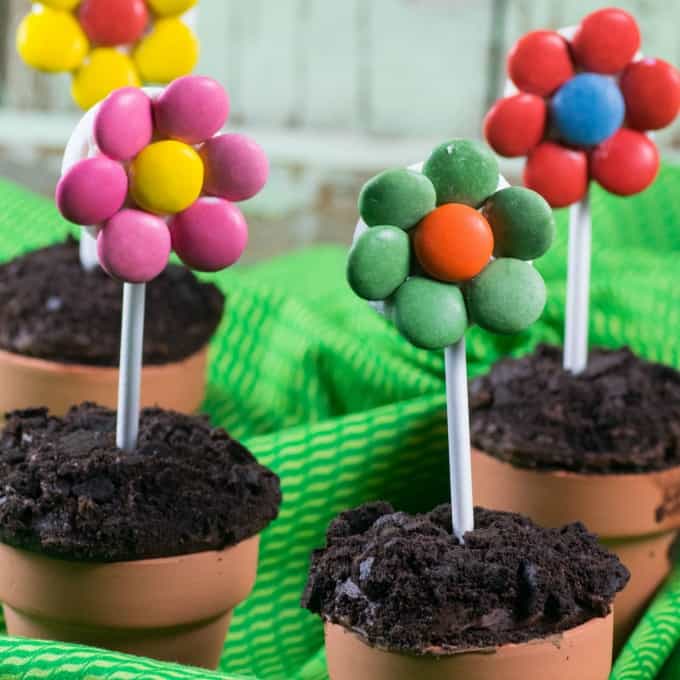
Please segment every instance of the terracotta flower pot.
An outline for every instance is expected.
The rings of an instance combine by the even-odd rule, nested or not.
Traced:
[[[615,645],[617,649],[623,644],[652,597],[671,569],[670,548],[680,527],[680,468],[642,474],[584,474],[561,471],[543,471],[520,468],[477,450],[473,450],[473,480],[475,501],[482,506],[525,514],[544,526],[560,526],[573,521],[581,521],[591,531],[599,536],[603,544],[618,556],[631,573],[630,582],[616,598]]]
[[[64,363],[34,358],[0,350],[0,415],[12,410],[46,405],[54,415],[62,415],[73,405],[87,400],[115,409],[117,405],[118,368]],[[180,361],[159,365],[144,366],[142,378],[142,406],[157,406],[185,413],[196,412],[204,398],[207,357],[207,346],[199,351]]]
[[[233,608],[248,596],[255,582],[260,536],[254,536],[222,551],[210,551],[174,557],[112,563],[92,563],[63,561],[0,544],[0,598],[4,603],[4,613],[10,635],[79,643],[185,664],[215,668],[220,660]]]
[[[613,616],[595,619],[561,634],[521,644],[510,644],[499,647],[448,654],[435,650],[423,656],[414,656],[382,650],[368,645],[356,634],[336,624],[325,624],[327,658],[330,680],[526,680],[537,677],[553,680],[607,680],[611,669],[612,653]]]

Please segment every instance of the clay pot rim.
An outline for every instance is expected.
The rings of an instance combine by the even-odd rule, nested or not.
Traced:
[[[119,371],[118,366],[105,366],[93,364],[73,363],[30,356],[0,348],[0,363],[13,363],[25,366],[32,369],[46,372],[61,373],[67,372],[72,373],[91,373],[104,376]],[[162,372],[170,366],[181,364],[208,352],[210,341],[194,352],[182,358],[159,364],[144,364],[144,371],[151,374]]]
[[[434,660],[472,654],[479,654],[490,655],[513,650],[518,648],[548,644],[559,647],[565,636],[586,634],[590,628],[604,624],[613,617],[613,605],[609,614],[603,617],[595,616],[572,628],[540,638],[533,638],[524,642],[516,643],[507,643],[496,646],[486,647],[450,648],[432,646],[427,648],[421,653],[409,650],[399,650],[376,644],[371,643],[357,630],[323,617],[325,627],[337,627],[352,635],[369,648],[387,653]]]
[[[568,470],[535,468],[519,465],[511,461],[500,457],[489,451],[473,445],[472,450],[495,459],[497,462],[509,465],[519,471],[536,474],[577,480],[580,479],[601,480],[604,482],[620,481],[624,479],[629,479],[642,478],[647,479],[651,476],[656,476],[661,477],[680,470],[680,463],[673,466],[657,470],[650,470],[646,472],[607,472],[603,473],[593,472],[577,472]]]

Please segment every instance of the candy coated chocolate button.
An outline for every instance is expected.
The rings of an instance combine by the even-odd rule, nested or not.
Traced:
[[[128,183],[126,172],[120,164],[103,156],[78,161],[61,179],[57,185],[55,197],[58,209],[65,218],[73,223],[85,226],[97,225],[113,216],[122,206],[127,195]]]
[[[620,84],[626,104],[627,125],[639,130],[656,130],[669,125],[676,117],[680,108],[680,72],[672,65],[662,60],[647,58],[629,65],[622,75]]]
[[[210,272],[221,270],[232,265],[239,259],[247,244],[248,238],[247,224],[243,215],[234,204],[220,198],[204,197],[199,199],[189,208],[173,217],[169,225],[172,237],[172,244],[176,253],[185,264],[195,270]]]
[[[376,226],[366,231],[357,239],[349,253],[347,268],[347,278],[350,286],[359,297],[372,301],[385,300],[408,278],[410,262],[410,248],[408,235],[401,228],[390,226]]]
[[[471,320],[487,331],[499,334],[513,334],[525,330],[539,318],[544,308],[546,300],[546,288],[542,278],[532,265],[522,260],[507,258],[503,258],[492,261],[483,272],[466,286],[466,298],[468,310]]]
[[[153,133],[153,118],[151,100],[140,88],[122,88],[113,92],[103,101],[95,119],[94,128],[94,136],[99,149],[110,158],[123,161],[131,159],[150,143]]]
[[[419,277],[411,277],[395,293],[392,315],[396,328],[413,344],[424,349],[441,349],[455,343],[462,338],[467,327],[467,315],[462,293],[457,286]]]
[[[130,86],[139,88],[140,84],[134,65],[129,57],[113,48],[95,48],[74,76],[71,88],[73,98],[82,109],[88,109],[103,99],[116,89]]]
[[[37,69],[50,72],[70,71],[75,69],[82,63],[89,49],[89,44],[86,36],[76,19],[68,12],[45,7],[38,11],[27,14],[22,20],[17,30],[16,41],[17,50],[22,59],[30,66]]]
[[[147,0],[148,4],[155,13],[160,16],[171,16],[181,14],[188,10],[196,4],[197,0]]]
[[[570,144],[580,146],[594,146],[612,135],[622,124],[625,113],[624,100],[616,82],[607,76],[591,73],[580,73],[562,86],[552,99],[551,106],[551,119],[563,140]]]
[[[624,128],[596,148],[591,156],[591,170],[594,179],[610,192],[624,196],[632,195],[642,191],[653,182],[657,174],[660,162],[657,147],[647,136],[638,131]]]
[[[151,31],[138,44],[133,53],[133,59],[143,81],[155,83],[168,83],[175,79],[188,74],[193,70],[198,60],[199,47],[197,38],[188,26],[183,23],[179,18],[170,17],[157,20]]]
[[[99,233],[97,239],[98,257],[103,268],[112,276],[118,279],[132,283],[142,283],[150,281],[160,274],[166,267],[171,249],[171,240],[168,228],[162,219],[142,211],[126,209],[119,212],[107,221]]]
[[[219,131],[226,122],[229,111],[229,100],[225,91],[219,83],[211,78],[196,76],[185,76],[174,81],[159,95],[154,104],[154,112],[157,129],[162,136],[192,144],[196,144],[210,138]]]
[[[498,154],[508,157],[526,156],[530,150],[540,142],[543,137],[546,125],[547,109],[545,102],[542,98],[535,95],[524,93],[520,93],[502,99],[496,102],[486,115],[484,121],[484,135],[489,144]]]
[[[167,140],[154,143],[148,146],[135,158],[130,167],[132,197],[139,207],[159,214],[179,212],[189,207],[200,195],[203,181],[203,164],[197,152],[191,146],[172,140]]]
[[[629,13],[617,8],[606,8],[591,13],[582,20],[571,42],[576,60],[584,70],[607,74],[614,74],[620,71],[632,60],[640,46],[641,37],[636,21]]]
[[[529,188],[541,194],[552,207],[564,207],[577,202],[585,195],[588,184],[588,162],[586,154],[582,151],[566,148],[552,142],[543,142],[533,150],[528,157],[523,176],[524,184]]]
[[[445,203],[461,203],[476,208],[497,189],[499,171],[496,158],[489,148],[479,142],[462,139],[455,139],[437,146],[423,166],[423,174],[429,178],[435,187],[438,205]]]
[[[386,170],[369,180],[362,188],[358,201],[359,214],[368,226],[391,225],[407,230],[411,228],[436,206],[436,191],[429,179],[418,172],[403,168]]]
[[[41,4],[45,6],[50,8],[69,11],[75,8],[81,0],[41,0]]]
[[[413,244],[418,261],[428,274],[440,280],[450,282],[467,280],[477,275],[488,262],[492,254],[494,243],[493,234],[488,223],[482,214],[473,208],[462,204],[450,203],[437,208],[426,216],[415,229],[413,237]]]
[[[564,38],[554,31],[538,30],[529,33],[520,38],[511,49],[508,56],[508,71],[511,79],[519,90],[541,96],[548,96],[574,75],[574,69],[569,52],[568,44]]]
[[[494,256],[499,257],[509,257],[524,260],[532,260],[541,256],[549,249],[554,239],[556,229],[552,210],[544,198],[532,190],[522,187],[508,187],[495,193],[483,206],[482,213],[490,224],[494,237]]]
[[[201,147],[200,152],[205,168],[204,191],[231,201],[243,201],[257,194],[264,186],[267,180],[269,169],[269,162],[262,148],[253,140],[241,134],[224,134],[212,138]]]
[[[149,20],[149,13],[144,0],[83,0],[78,9],[78,16],[82,26],[90,40],[94,43],[103,46],[112,46],[130,44],[137,41],[143,34]]]

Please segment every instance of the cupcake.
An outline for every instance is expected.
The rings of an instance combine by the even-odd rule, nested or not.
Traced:
[[[80,266],[77,242],[71,240],[21,256],[0,266],[0,381],[4,387],[0,394],[0,413],[44,404],[52,413],[63,415],[71,404],[90,399],[108,407],[115,408],[120,344],[122,284],[110,278],[98,267],[87,271]],[[143,358],[144,362],[142,397],[144,405],[156,405],[185,412],[197,411],[204,397],[208,344],[222,317],[224,297],[213,284],[200,282],[188,269],[170,264],[148,287]]]
[[[328,528],[326,546],[314,552],[301,605],[324,619],[330,680],[364,680],[461,677],[467,680],[532,677],[537,669],[552,680],[607,680],[612,656],[612,600],[628,579],[628,573],[617,557],[602,548],[579,522],[556,529],[543,529],[521,515],[475,508],[475,529],[459,541],[452,532],[450,506],[444,504],[425,514],[412,515],[396,511],[386,502],[375,502],[341,513]]]
[[[533,354],[517,359],[506,358],[496,363],[488,374],[472,381],[470,388],[471,439],[477,450],[473,452],[474,488],[477,501],[505,510],[526,513],[547,526],[557,526],[580,517],[631,570],[631,583],[617,600],[617,645],[621,645],[671,568],[671,549],[680,526],[680,373],[669,367],[640,359],[627,349],[592,351],[587,369],[578,375],[561,370],[561,349],[541,344]]]
[[[251,453],[222,429],[211,427],[206,418],[155,408],[142,410],[136,448],[126,453],[115,444],[115,412],[90,402],[71,408],[64,417],[53,416],[44,408],[10,412],[0,439],[0,473],[4,482],[0,506],[0,592],[9,634],[80,643],[183,663],[215,668],[219,661],[233,608],[249,595],[255,580],[260,532],[277,516],[281,498],[278,476],[256,462]]]

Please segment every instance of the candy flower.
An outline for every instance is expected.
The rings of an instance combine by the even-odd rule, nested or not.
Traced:
[[[530,261],[545,253],[553,241],[555,228],[552,212],[546,201],[534,191],[521,187],[509,187],[500,176],[496,159],[489,149],[474,141],[458,139],[439,145],[419,169],[399,168],[385,171],[365,183],[359,198],[360,221],[348,261],[347,270],[348,283],[358,296],[369,301],[382,303],[382,308],[403,335],[416,346],[431,349],[441,349],[455,344],[462,338],[469,324],[474,323],[493,333],[510,334],[524,330],[541,316],[546,299],[545,283]]]
[[[646,133],[669,125],[680,111],[680,73],[663,60],[639,57],[640,33],[634,17],[622,10],[609,8],[589,13],[568,37],[553,31],[533,31],[520,38],[508,55],[508,75],[518,92],[498,100],[485,117],[484,130],[487,141],[498,154],[509,157],[528,156],[524,171],[524,185],[538,192],[554,207],[568,206],[583,199],[591,179],[612,193],[625,196],[641,192],[654,181],[659,167],[659,155],[656,146]]]
[[[127,86],[139,86],[143,83],[167,83],[192,71],[198,61],[198,41],[191,29],[182,21],[181,15],[196,4],[197,0],[42,0],[33,4],[31,12],[22,19],[17,31],[16,41],[18,53],[29,66],[45,72],[72,72],[72,97],[81,108],[88,109],[115,89]]]
[[[261,190],[267,180],[268,162],[261,148],[253,140],[238,134],[219,134],[229,113],[229,99],[222,87],[212,79],[196,76],[186,76],[174,81],[154,98],[139,88],[124,88],[113,91],[93,112],[92,141],[88,157],[73,164],[62,176],[56,188],[57,207],[65,218],[79,225],[96,227],[98,261],[111,276],[129,283],[144,283],[156,277],[166,266],[172,249],[187,266],[200,271],[215,271],[228,267],[239,259],[247,243],[248,233],[246,220],[234,202],[249,199]]]

